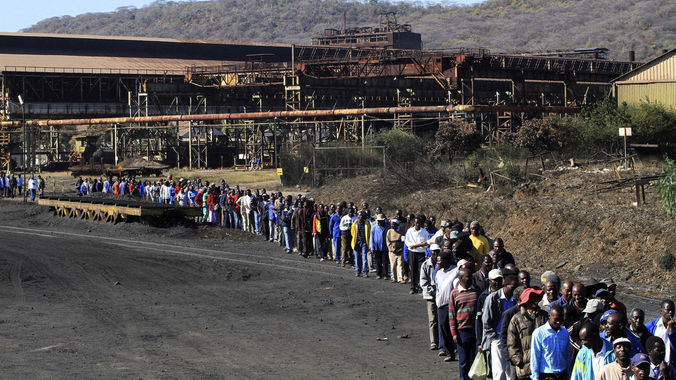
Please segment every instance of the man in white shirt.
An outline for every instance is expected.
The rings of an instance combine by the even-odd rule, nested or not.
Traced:
[[[662,339],[665,344],[666,354],[666,362],[676,362],[676,327],[674,319],[675,307],[674,301],[666,299],[661,302],[661,317],[658,318],[646,324],[646,327],[650,333]]]
[[[406,233],[404,242],[408,249],[408,261],[410,268],[411,287],[410,294],[414,294],[421,291],[418,280],[420,276],[420,268],[425,258],[425,245],[426,247],[429,233],[422,226],[424,221],[420,218],[416,218],[414,226],[409,228]]]
[[[237,200],[237,203],[240,207],[240,212],[242,216],[243,230],[246,231],[250,231],[250,227],[249,222],[250,224],[249,216],[251,209],[251,201],[250,190],[247,190],[245,194]]]
[[[341,248],[342,246],[341,265],[344,267],[352,261],[353,252],[350,247],[351,247],[351,232],[350,232],[353,221],[354,213],[354,209],[349,207],[348,213],[343,216],[340,221],[339,227],[341,236]]]
[[[439,256],[440,266],[435,275],[435,280],[437,289],[436,294],[436,302],[437,308],[439,329],[441,334],[440,347],[447,356],[446,361],[454,360],[455,356],[455,346],[450,329],[448,304],[451,292],[454,288],[454,284],[457,277],[458,268],[453,263],[453,257],[450,251],[444,249]]]

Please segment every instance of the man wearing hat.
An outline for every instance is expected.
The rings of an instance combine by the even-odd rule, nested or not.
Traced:
[[[596,377],[597,380],[622,380],[633,379],[634,374],[631,368],[631,356],[630,354],[632,347],[631,341],[626,338],[617,338],[613,343],[613,352],[616,357],[615,361],[603,367],[600,372]]]
[[[499,290],[488,295],[483,306],[482,314],[483,334],[481,344],[483,350],[490,350],[490,354],[491,370],[493,374],[493,380],[499,380],[510,379],[515,376],[515,371],[508,358],[507,349],[500,339],[501,335],[507,333],[508,326],[502,326],[503,313],[518,303],[513,297],[514,290],[518,285],[518,278],[515,274],[505,276],[503,280],[503,287]]]
[[[582,326],[588,323],[592,323],[598,325],[597,319],[603,312],[603,307],[602,302],[596,299],[592,299],[587,302],[585,307],[582,311],[583,318],[580,320],[574,323],[570,331],[571,340],[575,345],[579,346],[583,345],[580,339],[580,333]]]
[[[635,380],[649,380],[650,366],[650,362],[646,354],[641,353],[633,356],[631,361],[631,365],[632,371],[634,375]]]
[[[548,315],[538,306],[538,302],[542,299],[544,292],[541,290],[533,288],[526,288],[521,294],[519,298],[519,312],[510,320],[507,335],[507,347],[510,361],[516,368],[516,374],[519,379],[527,379],[531,377],[530,366],[530,359],[531,341],[534,330],[547,322]]]
[[[606,365],[612,363],[615,359],[613,352],[613,345],[609,342],[599,336],[599,326],[587,320],[578,331],[582,342],[580,350],[576,356],[571,375],[571,380],[595,380],[595,374],[600,373],[601,369]]]
[[[477,300],[477,322],[475,325],[475,335],[477,340],[478,350],[481,351],[481,343],[483,336],[483,326],[482,322],[483,308],[486,299],[489,294],[498,291],[502,286],[502,282],[503,278],[501,270],[497,269],[494,269],[489,272],[488,276],[489,280],[489,285],[479,296]]]
[[[392,282],[398,282],[404,285],[405,281],[403,275],[403,246],[402,235],[399,231],[399,227],[400,223],[399,219],[394,218],[389,221],[391,226],[386,233],[386,243],[389,255],[389,259],[392,269]]]

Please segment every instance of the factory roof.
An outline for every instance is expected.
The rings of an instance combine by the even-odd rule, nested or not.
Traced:
[[[281,62],[289,59],[291,52],[291,45],[246,43],[236,42],[191,40],[160,38],[49,34],[22,33],[0,33],[0,70],[7,72],[34,72],[114,74],[171,74],[182,75],[190,65],[205,66],[216,65],[255,60],[263,60],[269,62]]]

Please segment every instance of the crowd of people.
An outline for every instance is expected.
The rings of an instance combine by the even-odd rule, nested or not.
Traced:
[[[32,173],[27,180],[21,175],[17,176],[17,175],[9,173],[0,173],[0,198],[8,198],[23,197],[25,193],[29,197],[31,202],[35,201],[36,197],[43,194],[45,186],[45,181],[39,174],[36,178]]]
[[[409,286],[409,294],[421,294],[427,311],[430,348],[447,361],[458,360],[460,379],[483,378],[479,365],[472,369],[473,363],[485,361],[488,379],[593,380],[637,379],[676,380],[676,329],[674,325],[674,302],[666,299],[660,303],[660,317],[645,324],[645,312],[637,307],[628,312],[625,305],[616,299],[617,285],[611,280],[581,282],[563,281],[554,272],[548,271],[533,282],[528,271],[519,269],[513,255],[506,250],[503,238],[491,239],[477,220],[466,224],[456,220],[437,221],[432,216],[407,214],[398,209],[390,219],[378,206],[371,211],[368,202],[329,204],[317,203],[301,194],[295,196],[258,189],[253,190],[231,187],[222,180],[219,184],[198,180],[174,180],[170,178],[153,182],[122,178],[116,179],[78,180],[77,191],[82,196],[99,191],[125,196],[134,195],[148,201],[203,208],[199,222],[254,233],[280,246],[287,252],[351,267],[357,277],[374,277]]]

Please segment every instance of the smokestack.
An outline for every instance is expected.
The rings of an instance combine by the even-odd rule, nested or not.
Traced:
[[[631,63],[632,62],[635,60],[635,51],[631,50],[632,51],[629,51],[628,55],[628,59]]]
[[[344,11],[343,14],[343,32],[344,34],[347,28],[346,27],[346,11]]]

